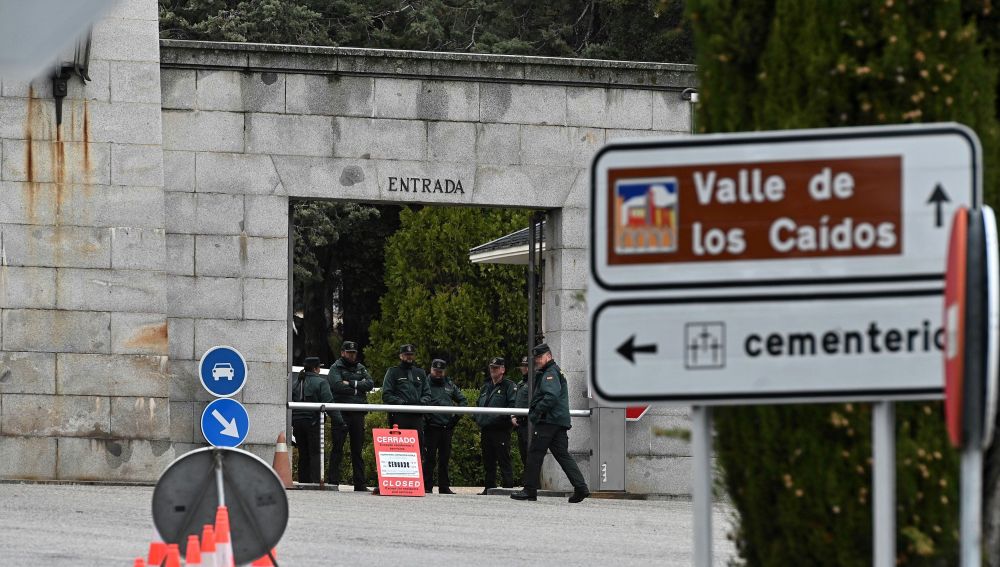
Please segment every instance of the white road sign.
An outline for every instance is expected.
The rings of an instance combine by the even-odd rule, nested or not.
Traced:
[[[599,152],[592,167],[591,220],[592,279],[606,290],[653,290],[871,282],[939,281],[943,276],[948,232],[947,220],[958,206],[980,203],[980,148],[974,132],[958,124],[920,126],[829,129],[706,136],[610,144]]]
[[[660,401],[711,403],[867,399],[924,399],[941,397],[942,292],[951,216],[958,206],[981,206],[981,149],[975,133],[958,123],[718,135],[616,143],[601,149],[592,164],[590,270],[587,304],[590,318],[590,381],[595,397],[612,404]]]
[[[692,401],[830,398],[870,399],[940,397],[943,389],[941,360],[944,337],[940,322],[942,309],[940,294],[933,291],[915,291],[896,296],[869,293],[825,294],[802,298],[776,296],[768,298],[727,297],[678,301],[674,299],[608,301],[595,313],[591,347],[595,390],[602,399],[613,401]]]

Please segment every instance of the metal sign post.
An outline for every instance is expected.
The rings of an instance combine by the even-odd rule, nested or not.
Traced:
[[[895,434],[895,409],[894,404],[891,400],[873,403],[872,425],[873,463],[873,520],[874,542],[874,567],[892,567],[896,566],[895,491],[895,455],[896,451]]]
[[[693,482],[693,502],[695,522],[694,527],[694,563],[696,567],[712,567],[712,515],[713,493],[712,456],[713,452],[712,435],[712,407],[703,405],[699,405],[691,407],[692,430]]]

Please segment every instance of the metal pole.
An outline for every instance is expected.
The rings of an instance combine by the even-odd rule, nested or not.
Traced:
[[[536,214],[532,213],[529,220],[528,237],[528,271],[527,275],[528,295],[528,335],[527,339],[528,367],[527,381],[529,406],[534,394],[534,358],[532,354],[535,338],[536,307],[535,278],[535,236]],[[528,438],[533,440],[533,425],[529,419],[528,424]]]
[[[319,429],[320,445],[319,443],[320,451],[319,457],[320,469],[320,474],[319,483],[321,488],[324,488],[325,484],[325,410],[324,412],[325,406],[321,406],[319,416]]]
[[[960,518],[960,563],[962,567],[980,567],[981,563],[982,544],[981,523],[982,461],[982,450],[980,444],[968,442],[961,454]]]
[[[712,442],[712,415],[710,406],[693,406],[691,411],[692,427],[693,475],[694,539],[694,567],[712,567],[712,471],[711,464],[713,447]]]
[[[346,411],[387,412],[401,413],[483,415],[504,415],[527,416],[529,410],[525,408],[513,408],[462,406],[424,406],[373,404],[329,403],[307,402],[288,402],[286,406],[294,410],[319,411],[332,411],[337,410]],[[570,417],[591,417],[592,409],[570,409]]]
[[[896,563],[895,478],[896,451],[895,444],[895,413],[894,402],[887,401],[873,403],[872,425],[873,459],[873,528],[874,535],[873,562],[874,567],[893,567]]]
[[[218,497],[218,506],[226,506],[225,500],[223,474],[222,451],[216,450],[214,451],[215,465],[216,481]]]

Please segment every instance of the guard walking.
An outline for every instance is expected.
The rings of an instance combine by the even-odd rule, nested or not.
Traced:
[[[568,498],[570,503],[580,502],[591,495],[586,482],[578,466],[568,450],[568,431],[571,427],[567,383],[553,357],[547,344],[541,342],[532,349],[536,371],[533,385],[534,389],[529,409],[529,419],[534,427],[525,473],[525,487],[510,496],[516,500],[536,500],[540,481],[541,466],[546,452],[550,451],[574,488],[574,493]]]
[[[320,449],[319,412],[315,411],[294,409],[292,413],[292,426],[294,438],[299,454],[298,479],[299,483],[318,483],[320,479]],[[303,363],[304,368],[297,375],[292,385],[292,402],[333,403],[333,397],[327,380],[319,374],[320,359],[316,357],[306,357]],[[335,428],[344,423],[339,412],[329,411],[329,415]]]
[[[512,424],[510,415],[496,415],[476,414],[475,419],[481,430],[481,445],[485,475],[485,488],[479,495],[486,495],[490,489],[496,487],[496,472],[499,464],[502,487],[513,488],[513,473],[510,449],[510,443]],[[481,388],[477,401],[477,407],[513,408],[515,399],[515,384],[505,377],[505,360],[500,357],[494,357],[489,364],[490,377]]]
[[[332,484],[340,484],[341,466],[344,456],[344,444],[349,435],[353,485],[355,491],[367,491],[364,462],[362,455],[365,437],[365,411],[343,411],[342,415],[347,427],[334,429],[333,433],[329,480]],[[362,404],[367,403],[367,395],[374,387],[374,381],[365,366],[357,361],[358,352],[356,342],[346,341],[342,344],[341,356],[331,368],[328,376],[335,403]]]
[[[450,487],[449,465],[454,428],[461,418],[460,414],[434,414],[424,414],[426,448],[423,463],[425,493],[431,493],[434,485],[434,469],[438,469],[438,494],[454,494]],[[460,388],[445,376],[447,364],[443,359],[434,359],[431,364],[430,387],[432,401],[430,405],[441,406],[467,406],[467,400]]]

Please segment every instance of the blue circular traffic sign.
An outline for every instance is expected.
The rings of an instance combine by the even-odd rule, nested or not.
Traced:
[[[247,371],[247,364],[242,354],[233,347],[225,346],[217,346],[211,348],[203,354],[199,364],[199,375],[202,385],[208,392],[217,397],[231,397],[240,391],[246,383]]]
[[[249,418],[246,408],[238,401],[228,398],[219,398],[208,404],[202,414],[201,425],[203,436],[211,445],[219,447],[236,447],[243,443],[247,436],[249,429]]]

